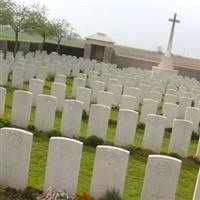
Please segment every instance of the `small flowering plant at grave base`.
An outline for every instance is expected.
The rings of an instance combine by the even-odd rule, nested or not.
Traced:
[[[95,198],[90,196],[86,193],[83,193],[83,195],[79,195],[77,194],[73,196],[70,196],[65,192],[60,191],[56,192],[52,190],[52,187],[50,187],[46,190],[45,194],[39,197],[37,197],[37,200],[95,200]]]
[[[95,200],[95,198],[88,195],[88,193],[84,192],[83,195],[78,195],[77,193],[76,198],[76,200]]]

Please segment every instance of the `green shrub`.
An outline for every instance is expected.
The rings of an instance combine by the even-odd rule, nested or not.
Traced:
[[[27,129],[29,130],[27,131],[35,131],[35,126],[33,125],[29,125]]]
[[[144,130],[145,128],[145,124],[140,122],[137,124],[137,129],[139,129]]]
[[[117,120],[109,119],[109,125],[114,126],[118,125],[117,124]]]
[[[47,137],[50,137],[48,138],[55,136],[61,136],[61,132],[60,132],[56,130],[52,130],[47,132]]]
[[[166,132],[171,133],[172,132],[172,128],[166,128],[165,130]]]
[[[84,108],[82,116],[82,120],[83,120],[87,121],[89,117],[88,114]]]
[[[23,191],[19,190],[19,191],[14,189],[8,188],[6,188],[5,193],[6,191],[6,195],[8,198],[6,199],[11,200],[37,200],[37,196],[41,194],[41,191],[39,191],[35,189],[34,189],[28,187],[27,189]]]
[[[10,122],[8,117],[3,117],[5,118],[0,118],[0,128],[7,127],[11,126],[10,125]]]
[[[166,138],[170,138],[171,136],[172,128],[166,128],[165,131],[164,135],[165,137]]]
[[[195,104],[193,100],[191,106],[194,107],[195,107]]]
[[[96,136],[93,135],[85,139],[84,144],[90,146],[95,147],[99,145],[103,145],[104,143],[103,139],[100,138]]]
[[[102,200],[122,200],[121,196],[120,195],[118,190],[117,192],[114,188],[112,191],[107,191],[103,197],[99,199]]]
[[[12,80],[12,72],[9,72],[8,77],[8,81],[11,82]]]
[[[169,156],[176,157],[174,158],[181,159],[181,156],[175,153],[169,153]]]
[[[130,145],[128,146],[121,147],[129,151],[131,155],[139,155],[144,157],[148,157],[150,154],[154,154],[154,152],[150,150],[146,149],[143,149],[139,147],[135,147],[135,146]]]
[[[54,81],[54,74],[49,74],[46,80],[52,82]]]
[[[199,136],[198,133],[197,133],[193,131],[192,134],[192,135],[191,139],[194,140],[199,140]]]

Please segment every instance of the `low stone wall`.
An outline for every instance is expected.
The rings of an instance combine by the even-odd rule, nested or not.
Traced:
[[[145,50],[139,50],[141,49],[133,50],[129,50],[125,55],[122,50],[120,51],[116,50],[116,54],[125,57],[132,57],[136,58],[141,59],[153,60],[159,62],[162,54],[157,53],[157,52]],[[200,67],[200,59],[198,59],[186,57],[175,55],[173,56],[175,65],[181,66],[183,65],[185,66]]]
[[[131,57],[119,55],[114,54],[111,62],[116,64],[120,67],[134,67],[144,69],[151,70],[153,66],[157,66],[159,64],[160,60],[147,59],[136,57]],[[187,59],[185,58],[182,59],[184,60],[179,60],[179,62],[175,62],[174,67],[176,69],[179,71],[179,75],[187,76],[189,77],[193,77],[200,81],[200,63],[198,66],[198,59],[197,62],[196,62],[191,59],[189,59],[186,63],[181,65],[181,61],[182,62]],[[188,61],[191,60],[191,62]],[[187,63],[188,65],[185,64]]]
[[[153,61],[146,59],[139,58],[135,57],[131,57],[118,55],[114,55],[113,54],[112,63],[116,63],[119,67],[134,67],[144,69],[151,70],[152,68],[152,66],[154,66],[158,65],[159,62]]]

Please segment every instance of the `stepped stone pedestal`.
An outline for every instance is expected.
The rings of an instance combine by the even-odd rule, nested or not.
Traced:
[[[164,55],[163,57],[162,55],[161,62],[158,66],[154,66],[152,69],[153,73],[153,76],[160,79],[164,79],[169,80],[167,79],[174,77],[172,78],[176,78],[178,74],[178,71],[173,69],[173,57]]]

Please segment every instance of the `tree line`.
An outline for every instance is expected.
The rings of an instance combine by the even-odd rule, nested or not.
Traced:
[[[42,50],[43,50],[45,42],[47,38],[52,38],[56,39],[57,43],[57,52],[59,52],[60,44],[63,38],[72,39],[76,39],[80,38],[80,35],[74,31],[74,29],[69,22],[65,19],[60,18],[51,20],[48,17],[48,9],[44,5],[36,4],[26,5],[23,3],[18,3],[14,0],[0,0],[0,25],[9,25],[14,32],[15,36],[15,40],[14,55],[15,55],[18,49],[18,41],[20,32],[26,32],[32,34],[36,34],[40,35],[43,39]]]

